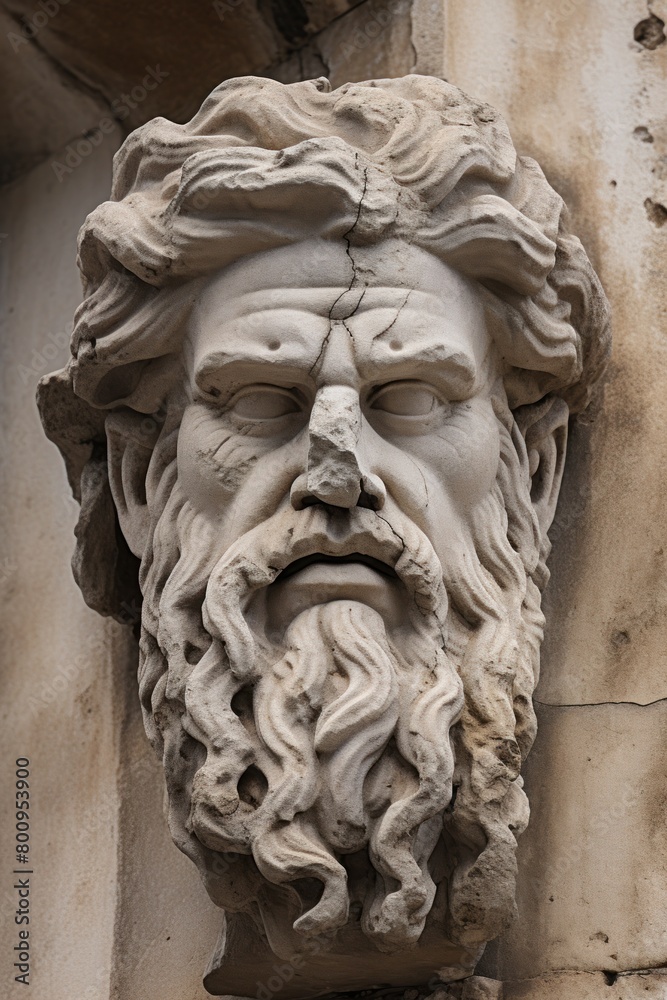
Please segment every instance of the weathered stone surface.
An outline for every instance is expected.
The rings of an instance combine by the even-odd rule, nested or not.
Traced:
[[[667,701],[650,707],[604,705],[587,707],[538,707],[538,736],[525,770],[526,786],[531,803],[531,821],[519,845],[518,920],[497,946],[498,956],[487,955],[484,966],[500,979],[527,979],[565,968],[619,972],[667,965],[667,826],[664,822],[667,763]]]
[[[531,697],[537,674],[548,539],[563,470],[569,413],[582,410],[605,365],[609,342],[606,300],[580,242],[568,232],[564,206],[533,160],[516,156],[506,125],[495,112],[440,80],[413,76],[330,89],[326,79],[290,86],[250,77],[220,85],[188,126],[157,119],[130,137],[116,158],[112,198],[91,214],[80,234],[79,255],[86,298],[77,313],[70,365],[40,382],[39,403],[47,432],[63,451],[73,491],[82,504],[73,570],[89,605],[122,621],[143,598],[139,678],[146,729],[166,769],[170,831],[177,845],[197,864],[212,900],[227,914],[205,981],[210,992],[293,998],[386,985],[405,987],[469,977],[485,943],[508,925],[514,915],[515,845],[528,817],[519,769],[535,737]]]
[[[412,72],[429,72],[417,65],[419,60],[413,40],[413,33],[416,29],[414,5],[410,0],[368,0],[329,26],[296,53],[268,71],[268,75],[285,83],[298,82],[325,75],[334,87],[371,78],[399,77]]]
[[[663,1000],[667,995],[667,975],[664,970],[647,971],[639,974],[625,974],[615,977],[611,974],[600,971],[592,973],[578,972],[569,972],[557,973],[522,982],[513,981],[504,984],[503,1000]]]
[[[115,912],[117,871],[115,843],[119,793],[115,780],[119,743],[114,709],[119,679],[127,671],[127,638],[121,626],[101,619],[83,605],[69,571],[76,514],[61,464],[45,444],[33,396],[42,373],[67,358],[72,311],[80,297],[80,281],[74,264],[77,230],[88,211],[108,192],[112,158],[109,149],[98,151],[78,169],[75,185],[58,185],[48,165],[36,170],[25,182],[0,195],[3,286],[1,308],[0,362],[2,421],[0,427],[3,497],[0,507],[0,606],[2,702],[0,725],[2,747],[0,833],[5,849],[5,875],[0,892],[2,994],[12,1000],[24,995],[93,1000],[108,995]],[[18,942],[15,920],[18,898],[12,868],[31,869],[30,945],[42,960],[33,957],[29,987],[14,982],[13,948]],[[30,866],[14,864],[16,758],[30,758]]]
[[[492,980],[486,977],[477,976],[473,976],[463,984],[461,995],[461,1000],[503,1000],[503,984],[496,980]]]
[[[633,39],[636,26],[649,17],[645,1],[609,3],[552,0],[539,6],[523,0],[443,5],[426,0],[411,7],[412,45],[435,62],[418,69],[442,75],[503,109],[522,152],[538,152],[540,161],[573,210],[573,228],[583,234],[615,307],[615,356],[604,397],[571,427],[565,482],[554,528],[553,578],[544,603],[549,615],[539,699],[559,704],[614,701],[650,702],[665,695],[663,663],[665,604],[662,548],[666,526],[663,502],[664,435],[662,342],[665,316],[663,195],[665,43],[649,48]],[[72,762],[96,796],[82,827],[96,860],[90,879],[71,892],[71,869],[80,874],[81,852],[67,837],[85,803],[77,799],[65,810],[60,793],[48,793],[49,817],[38,817],[50,840],[34,842],[52,861],[39,915],[41,943],[35,986],[54,1000],[98,1000],[108,981],[110,937],[97,931],[113,914],[112,896],[117,877],[111,866],[118,836],[115,759],[125,767],[136,741],[108,750],[109,726],[82,725],[81,714],[118,710],[108,679],[89,642],[94,619],[83,615],[64,586],[72,519],[52,517],[37,497],[66,487],[35,440],[29,402],[17,421],[14,395],[2,396],[4,453],[17,449],[10,475],[26,476],[25,455],[31,455],[30,486],[8,511],[0,566],[13,575],[7,607],[10,639],[3,697],[20,711],[25,672],[55,668],[58,687],[70,664],[86,664],[81,690],[72,683],[40,715],[37,737],[31,721],[25,736],[44,750],[49,785]],[[137,781],[125,812],[127,869],[134,850],[150,884],[161,883],[160,912],[150,906],[150,885],[132,886],[127,878],[116,901],[116,1000],[181,1000],[205,996],[198,982],[210,938],[206,901],[177,862],[171,867],[152,771]],[[26,339],[42,354],[42,338],[65,329],[78,293],[63,271],[69,230],[53,208],[68,187],[67,210],[71,224],[108,192],[106,177],[92,201],[77,169],[41,197],[32,185],[13,193],[12,233],[31,220],[10,284],[23,308],[12,299],[3,334],[8,351],[7,384]],[[77,116],[90,95],[77,91],[71,128],[68,98],[58,72],[37,88],[31,75],[13,80],[13,95],[28,99],[29,115],[19,99],[13,119],[30,141],[25,155],[13,159],[19,171],[98,122],[100,115],[93,98],[91,119]],[[613,984],[600,971],[542,974],[518,984],[510,962],[505,992],[542,1000],[602,1000],[667,994],[659,972],[623,975]],[[620,946],[646,932],[646,916],[657,895],[634,899],[639,925],[615,921],[624,908],[610,893],[592,896],[613,913]],[[399,75],[411,68],[412,52],[387,50],[387,37],[403,46],[409,34],[403,30],[371,40],[382,75]],[[534,971],[553,945],[542,920],[529,901],[529,920],[520,924]],[[627,850],[638,886],[653,885],[656,864],[652,848],[640,859],[633,840],[611,852],[614,871]],[[316,46],[307,44],[282,80],[327,73]],[[353,56],[360,76],[368,76],[339,28],[340,50],[328,59],[340,83]],[[557,944],[562,963],[570,969],[578,963],[582,944],[566,927]],[[447,65],[438,64],[435,24],[445,11],[448,25]],[[586,888],[607,881],[606,859],[585,865]],[[42,932],[57,900],[65,899],[65,926]],[[4,739],[10,755],[18,732],[15,715],[4,720]],[[51,698],[52,674],[34,679],[38,699]],[[438,9],[418,38],[414,10]],[[544,866],[538,842],[527,856],[531,872]],[[550,769],[556,801],[566,803],[558,773]],[[600,963],[606,962],[604,939],[589,943]],[[627,719],[617,725],[615,715],[607,724],[629,741]],[[574,768],[564,767],[571,788],[578,785],[579,757]],[[166,915],[178,900],[186,928]],[[667,21],[664,1],[651,0],[653,15]],[[30,608],[31,635],[15,640]],[[58,251],[44,237],[52,225],[58,234]],[[117,63],[124,33],[114,28]],[[85,941],[84,965],[78,953],[67,947]],[[35,522],[48,527],[29,545]],[[641,768],[633,756],[630,771],[642,782]],[[625,780],[624,760],[617,757],[618,781]],[[590,796],[591,808],[599,815],[599,794]],[[24,47],[18,58],[22,71],[29,58]],[[561,935],[562,920],[545,926]],[[129,765],[124,772],[129,781],[137,778]],[[16,550],[21,568],[13,572]]]
[[[552,577],[544,604],[549,619],[538,698],[560,704],[614,701],[649,702],[664,696],[664,474],[663,358],[665,302],[664,87],[666,45],[635,41],[636,27],[646,20],[667,19],[664,0],[636,0],[609,5],[593,0],[505,0],[444,4],[421,0],[409,12],[412,27],[381,34],[364,48],[382,76],[400,75],[412,68],[441,75],[490,101],[505,113],[522,152],[535,153],[573,211],[572,225],[584,238],[615,307],[615,357],[603,398],[571,427],[564,487],[553,531]],[[114,1000],[199,1000],[205,995],[199,981],[215,922],[206,901],[166,842],[154,770],[138,776],[131,768],[139,737],[111,745],[109,711],[119,712],[106,661],[95,652],[93,617],[83,614],[66,580],[73,515],[60,517],[44,499],[67,489],[47,450],[39,447],[29,399],[17,410],[15,393],[2,393],[2,448],[10,475],[29,482],[16,505],[6,501],[0,572],[7,591],[8,644],[2,703],[16,705],[15,714],[3,716],[3,747],[9,760],[21,732],[46,762],[48,816],[39,811],[34,847],[49,860],[49,872],[40,871],[39,954],[33,991],[55,1000],[100,1000],[107,995],[110,935],[99,930],[115,921]],[[16,211],[0,230],[23,233],[21,253],[13,256],[3,337],[7,352],[3,375],[11,388],[17,364],[43,365],[43,341],[67,328],[77,296],[76,278],[67,275],[73,227],[109,189],[101,170],[93,199],[78,169],[39,195],[32,178],[11,193]],[[62,148],[108,113],[96,94],[64,87],[62,67],[34,75],[26,46],[16,58],[7,45],[2,70],[24,150],[7,133],[3,154],[17,172]],[[510,962],[505,992],[542,1000],[614,1000],[667,994],[660,972],[622,975],[614,984],[600,971],[548,974],[518,983]],[[534,971],[543,952],[552,954],[551,930],[566,968],[578,964],[582,943],[561,922],[544,922],[529,903],[530,919],[520,924]],[[645,917],[657,894],[633,897],[634,912],[643,914],[637,925],[615,919],[625,906],[609,892],[592,896],[613,914],[622,955],[625,934],[635,950],[640,931],[651,941]],[[656,866],[652,845],[639,858],[632,838],[625,847],[613,846],[612,868],[620,867],[625,849],[638,886],[653,885]],[[327,73],[318,44],[306,44],[284,70],[285,81]],[[353,70],[366,78],[362,61],[338,27],[338,51],[327,57],[339,83]],[[122,65],[128,32],[121,17],[108,32],[111,65]],[[59,779],[73,764],[82,794],[65,809]],[[605,859],[584,866],[585,890],[608,879]],[[36,726],[21,713],[34,699],[48,700]],[[71,828],[78,822],[95,862],[85,861]],[[113,867],[117,841],[125,837],[120,854],[128,872],[113,902],[123,871]],[[547,760],[557,802],[565,802],[560,775]],[[571,789],[578,786],[580,758],[564,768]],[[539,841],[530,851],[530,872],[544,868]],[[116,791],[117,761],[124,774],[122,823]],[[605,724],[629,741],[629,727],[614,717]],[[135,64],[139,70],[154,57],[153,35],[145,33],[148,55]],[[600,963],[606,962],[604,939],[589,943]],[[38,35],[29,53],[47,66]],[[73,664],[80,678],[57,692]],[[601,793],[594,788],[589,804],[598,816]],[[150,891],[160,884],[159,910],[151,907]],[[63,914],[63,926],[46,927],[55,912]],[[617,782],[625,779],[624,759],[617,757]],[[168,911],[180,905],[181,921],[172,922]],[[644,780],[633,751],[631,773]],[[446,14],[447,41],[436,33]],[[11,800],[11,783],[2,789],[2,801]],[[150,114],[173,112],[158,102]],[[168,30],[183,34],[181,17]],[[194,88],[193,66],[183,79]],[[564,713],[566,734],[576,724]],[[6,262],[10,244],[3,242],[0,253]],[[139,82],[129,74],[120,89]],[[532,798],[536,817],[546,810]],[[27,617],[30,632],[17,637]],[[33,678],[26,702],[25,678]],[[585,817],[589,801],[577,802]],[[58,249],[47,238],[53,227]],[[40,5],[24,5],[29,16]],[[554,740],[567,759],[568,747]]]
[[[412,3],[408,0],[369,0],[344,19],[334,23],[315,41],[327,70],[333,88],[348,82],[362,81],[373,78],[398,77],[414,71],[415,53],[412,44]]]
[[[191,863],[172,843],[163,815],[164,782],[159,763],[145,737],[135,680],[127,676],[123,690],[117,694],[115,718],[122,750],[119,762],[118,784],[122,791],[116,826],[117,864],[115,926],[111,955],[109,1000],[187,1000],[206,1000],[209,996],[202,983],[202,975],[216,942],[222,921],[222,913],[209,899],[199,879],[193,879]]]

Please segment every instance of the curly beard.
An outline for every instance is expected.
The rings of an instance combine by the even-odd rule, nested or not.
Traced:
[[[499,419],[503,447],[496,485],[473,515],[459,564],[442,567],[427,537],[404,517],[359,508],[334,514],[321,507],[280,511],[219,555],[211,529],[182,495],[176,479],[173,432],[164,434],[155,451],[154,542],[144,561],[140,686],[147,730],[165,765],[171,833],[178,846],[196,862],[212,900],[229,911],[249,913],[279,957],[291,957],[312,937],[329,943],[358,907],[362,931],[382,951],[394,952],[417,945],[438,891],[449,939],[473,950],[503,930],[513,917],[516,837],[527,824],[528,810],[518,771],[536,732],[530,697],[536,681],[542,622],[538,590],[543,563],[529,495],[526,451],[515,423]],[[357,601],[333,601],[298,613],[276,646],[252,620],[252,601],[291,561],[316,552],[343,554],[361,552],[390,564],[410,597],[411,637],[397,644],[377,611]]]

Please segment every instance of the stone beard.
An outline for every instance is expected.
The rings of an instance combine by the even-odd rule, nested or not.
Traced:
[[[515,549],[526,549],[526,523],[536,533],[529,492],[526,451],[519,456],[506,426],[498,421],[502,450],[497,479],[476,512],[458,558],[443,567],[426,535],[406,517],[356,507],[350,511],[320,506],[278,512],[220,553],[214,533],[185,497],[176,480],[176,434],[167,428],[153,455],[157,495],[166,494],[141,578],[144,595],[140,679],[146,713],[158,713],[172,801],[172,834],[205,873],[213,899],[230,910],[257,905],[273,951],[286,959],[299,950],[299,935],[327,935],[346,923],[353,892],[364,932],[384,951],[409,948],[419,939],[437,889],[428,862],[446,829],[450,935],[473,947],[492,922],[500,929],[513,904],[515,838],[529,818],[518,769],[536,731],[531,699],[542,632],[539,592]],[[295,616],[276,629],[271,600],[283,609],[286,570],[307,573],[308,559],[319,552],[334,559],[359,554],[393,571],[388,622],[363,600],[364,581],[355,582],[360,599],[315,603],[308,580],[302,581]],[[367,849],[372,869],[348,889],[347,858]],[[241,853],[230,878],[215,878],[214,851]],[[282,888],[268,896],[260,890],[264,879]],[[450,808],[453,781],[457,789],[456,810]],[[266,909],[289,915],[279,923]]]
[[[515,838],[527,822],[527,806],[518,775],[522,756],[536,732],[531,702],[542,623],[537,590],[515,549],[526,525],[508,523],[507,510],[520,511],[533,529],[525,449],[522,464],[507,428],[498,422],[503,447],[497,480],[475,513],[469,537],[457,560],[443,567],[425,533],[398,512],[381,516],[363,507],[327,510],[321,505],[276,513],[222,553],[217,551],[215,533],[191,506],[176,482],[157,521],[149,559],[144,566],[141,686],[145,708],[168,713],[162,728],[171,790],[193,788],[178,819],[179,844],[206,870],[214,864],[205,851],[238,852],[248,857],[234,866],[232,887],[224,878],[207,883],[217,903],[233,910],[242,906],[276,907],[279,893],[266,899],[259,876],[283,887],[281,902],[301,934],[326,934],[346,923],[350,903],[344,859],[367,849],[374,872],[369,885],[360,890],[363,930],[383,951],[410,947],[419,938],[436,890],[428,864],[445,825],[449,851],[451,933],[475,945],[475,934],[512,905]],[[319,552],[334,558],[358,553],[395,571],[393,606],[388,622],[363,600],[333,600],[297,611],[271,643],[267,635],[267,587],[286,589],[285,569]],[[176,478],[176,435],[167,429],[152,461],[164,469],[156,487]],[[281,958],[298,951],[299,937],[267,920],[270,945]],[[298,892],[287,885],[297,879],[315,880],[324,887],[319,903],[309,905],[313,884]],[[447,811],[455,780],[457,809]],[[463,719],[463,684],[469,697]],[[407,615],[397,610],[411,598]],[[184,706],[183,727],[175,725]],[[264,607],[252,609],[257,596]]]
[[[211,898],[229,914],[243,914],[275,956],[291,960],[316,942],[319,954],[366,955],[360,966],[310,965],[288,997],[388,983],[424,983],[437,969],[444,980],[469,974],[485,943],[506,928],[514,912],[516,838],[529,819],[519,770],[536,734],[532,695],[538,677],[548,537],[563,469],[569,414],[583,408],[607,358],[609,339],[606,299],[581,245],[567,230],[563,203],[531,159],[517,158],[503,120],[439,79],[410,77],[328,89],[326,80],[286,86],[262,79],[223,83],[185,127],[158,119],[131,135],[116,159],[113,199],[92,213],[81,232],[80,257],[87,295],[77,314],[70,366],[41,383],[40,404],[47,432],[62,450],[82,509],[73,570],[90,605],[117,617],[141,587],[140,691],[147,731],[165,766],[171,836],[199,868]],[[221,975],[205,981],[219,992],[254,992],[223,933]]]

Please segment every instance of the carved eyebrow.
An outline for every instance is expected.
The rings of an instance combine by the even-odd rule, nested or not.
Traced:
[[[473,357],[463,351],[451,350],[442,345],[414,350],[407,344],[406,349],[399,354],[397,348],[395,357],[385,355],[379,360],[376,355],[358,366],[363,376],[376,384],[387,381],[403,379],[422,379],[442,388],[450,396],[465,398],[473,394],[476,387],[478,372]]]
[[[267,381],[267,366],[271,371],[269,381],[288,383],[291,379],[303,383],[318,355],[329,326],[326,316],[307,310],[290,310],[278,309],[274,311],[261,310],[224,321],[210,339],[194,362],[193,378],[196,385],[204,392],[224,376],[225,389],[238,372],[237,385],[247,383],[248,370],[263,368],[262,381]],[[217,337],[222,334],[223,344]]]
[[[340,298],[341,291],[346,294],[346,290],[332,286],[305,290],[316,294],[309,295],[308,301],[304,302],[303,294],[297,298],[296,293],[292,299],[287,294],[297,289],[276,289],[269,293],[251,293],[237,298],[235,311],[227,321],[235,320],[257,322],[260,318],[272,323],[279,315],[299,315],[328,317],[333,303]]]
[[[252,382],[270,383],[287,387],[294,385],[315,384],[308,374],[310,365],[305,361],[299,364],[278,361],[272,364],[268,372],[265,353],[257,354],[235,352],[233,355],[222,352],[208,353],[197,366],[194,372],[194,382],[198,389],[208,396],[221,397],[229,397],[241,387]]]
[[[349,331],[356,344],[359,369],[365,377],[377,381],[377,374],[384,378],[391,371],[394,378],[419,377],[438,383],[450,394],[468,396],[474,392],[479,373],[474,350],[465,343],[462,334],[440,310],[426,309],[430,301],[423,296],[419,306],[409,304],[414,291],[410,290],[392,307],[374,302],[347,321]],[[383,328],[377,330],[376,323]]]

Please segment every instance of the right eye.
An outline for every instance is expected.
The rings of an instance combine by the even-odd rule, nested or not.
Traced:
[[[278,418],[301,410],[301,406],[294,393],[280,387],[268,385],[255,385],[242,390],[232,399],[227,409],[242,418],[253,420],[269,420]]]

